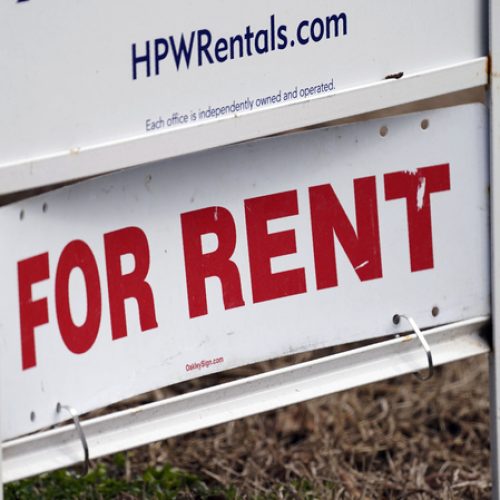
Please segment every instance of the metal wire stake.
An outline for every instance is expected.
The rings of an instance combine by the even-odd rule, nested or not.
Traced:
[[[58,402],[56,409],[57,413],[59,413],[63,410],[65,410],[70,414],[72,418],[81,441],[84,452],[84,467],[83,476],[87,475],[89,471],[90,467],[89,452],[88,444],[82,427],[81,426],[79,417],[76,411],[73,407],[59,403]]]
[[[400,314],[396,316],[399,318],[403,318],[408,321],[413,330],[420,342],[426,353],[428,362],[428,373],[426,376],[422,376],[419,372],[413,373],[419,380],[424,381],[428,380],[432,378],[434,374],[434,368],[431,348],[417,324],[413,318],[404,314]]]

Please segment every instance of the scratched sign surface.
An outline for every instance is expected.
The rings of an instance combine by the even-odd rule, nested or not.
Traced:
[[[117,0],[62,0],[17,2],[10,0],[0,4],[0,75],[1,112],[0,117],[0,167],[9,167],[77,152],[93,147],[196,125],[206,122],[323,96],[358,86],[383,81],[388,75],[429,70],[466,61],[486,54],[482,25],[486,2],[443,0],[376,0],[317,0],[313,2],[291,2],[287,0],[240,2],[229,0],[186,0],[182,2]],[[65,178],[76,177],[71,168],[65,168]]]
[[[0,223],[7,237],[0,249],[2,405],[3,437],[8,438],[55,423],[58,401],[84,412],[139,393],[194,377],[292,353],[398,332],[391,319],[396,312],[411,314],[422,328],[488,313],[488,218],[485,108],[471,105],[298,134],[235,146],[147,166],[75,185],[0,209]],[[439,317],[431,316],[432,307],[439,306]]]

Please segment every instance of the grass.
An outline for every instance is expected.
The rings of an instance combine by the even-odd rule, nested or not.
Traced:
[[[201,499],[230,498],[236,497],[232,488],[210,487],[196,475],[175,468],[170,465],[165,465],[161,467],[148,467],[137,478],[127,480],[125,468],[125,454],[118,454],[113,457],[113,467],[101,462],[86,477],[80,477],[75,471],[63,470],[50,473],[8,485],[5,490],[5,498],[13,500],[30,500],[36,498],[60,500],[75,499],[94,499],[98,500],[122,498],[153,498],[168,500],[182,498],[197,498]]]
[[[139,478],[132,480],[116,477],[116,471],[111,471],[105,464],[100,463],[86,477],[80,477],[73,471],[61,470],[11,484],[6,487],[5,494],[6,500],[52,499],[56,500],[79,499],[103,500],[120,498],[125,499],[163,499],[167,500],[182,499],[204,499],[209,500],[226,499],[231,500],[241,497],[234,487],[209,486],[200,478],[195,475],[175,468],[169,465],[165,465],[160,468],[147,468]],[[308,499],[313,499],[317,498],[313,485],[308,480],[295,480],[287,485],[276,485],[264,495],[255,494],[255,498],[281,498],[288,497]],[[124,454],[118,454],[113,460],[121,461]]]

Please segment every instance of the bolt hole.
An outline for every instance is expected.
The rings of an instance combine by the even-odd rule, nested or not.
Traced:
[[[436,306],[435,305],[432,309],[432,315],[433,317],[437,317],[438,316],[440,311],[438,307]]]
[[[59,413],[61,412],[62,408],[62,407],[60,402],[58,402],[56,406],[56,412]]]
[[[19,216],[20,220],[22,221],[24,218],[25,214],[24,210],[21,210]]]
[[[48,205],[47,203],[43,203],[42,208],[43,213],[46,213],[48,209]]]
[[[35,411],[31,411],[30,416],[31,423],[32,422],[34,422],[36,418],[36,415]]]
[[[381,127],[379,131],[381,137],[386,137],[388,134],[388,127],[384,125],[384,126]]]
[[[400,316],[399,314],[395,314],[392,319],[393,323],[396,325],[398,325],[400,322]]]
[[[422,120],[420,125],[422,130],[427,130],[429,127],[429,120],[427,119],[423,119],[425,120]]]

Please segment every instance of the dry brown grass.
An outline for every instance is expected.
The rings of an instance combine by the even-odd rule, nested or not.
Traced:
[[[488,380],[486,356],[440,367],[431,381],[421,382],[411,375],[363,387],[222,425],[158,443],[127,453],[131,476],[148,466],[169,463],[196,474],[212,485],[235,486],[239,498],[315,498],[474,499],[491,498],[491,481],[489,467]],[[261,365],[236,371],[236,375],[262,369]],[[185,390],[186,385],[167,390],[170,394]]]

